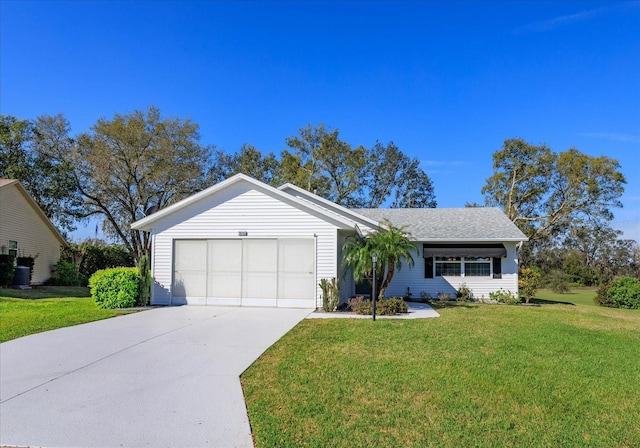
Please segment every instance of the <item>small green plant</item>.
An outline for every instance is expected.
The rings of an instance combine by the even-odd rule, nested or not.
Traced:
[[[450,293],[445,292],[439,293],[441,292],[436,292],[436,295],[439,301],[443,302],[447,302],[450,301],[451,297],[452,297]]]
[[[151,292],[151,285],[152,281],[150,268],[149,263],[149,259],[147,255],[143,255],[140,259],[138,268],[139,272],[140,281],[139,281],[138,304],[140,306],[145,306],[149,304]]]
[[[138,300],[140,277],[139,272],[137,268],[123,268],[112,268],[98,271],[91,276],[89,283],[91,294],[97,305],[102,308],[127,308],[135,306]]]
[[[466,283],[463,282],[458,289],[456,295],[457,301],[462,302],[471,302],[472,300],[472,293],[471,289],[467,287]]]
[[[372,304],[370,299],[366,299],[362,296],[357,296],[349,300],[349,305],[352,311],[357,314],[364,315],[372,315]]]
[[[609,284],[599,288],[595,299],[595,303],[604,306],[616,308],[636,309],[640,309],[640,280],[630,277],[621,277],[610,282]]]
[[[381,315],[394,315],[408,312],[408,307],[406,303],[403,299],[404,298],[396,297],[386,299],[377,301],[377,313]]]
[[[518,281],[518,293],[520,297],[525,299],[526,303],[529,303],[530,298],[534,298],[539,287],[541,274],[539,269],[535,267],[531,268],[524,268],[520,269]]]
[[[423,291],[421,291],[420,294],[421,299],[422,299],[425,301],[430,301],[434,298],[432,296],[429,292]]]
[[[499,303],[503,303],[513,305],[520,303],[521,301],[519,297],[511,291],[500,288],[498,291],[494,291],[489,293],[489,298]]]
[[[335,277],[328,280],[323,278],[320,282],[320,286],[322,290],[323,294],[322,301],[323,299],[323,311],[327,312],[331,312],[335,311],[338,305],[340,300],[339,293],[339,286],[338,281]]]

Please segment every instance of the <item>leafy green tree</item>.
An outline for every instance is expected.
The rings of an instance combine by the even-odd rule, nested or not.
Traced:
[[[152,106],[146,112],[138,111],[125,115],[116,114],[112,120],[101,119],[91,128],[91,132],[79,136],[76,148],[72,155],[75,176],[79,189],[85,200],[86,214],[103,217],[103,229],[106,234],[121,241],[137,262],[148,250],[150,237],[147,233],[129,228],[131,223],[143,217],[146,210],[153,205],[162,208],[180,200],[204,188],[207,184],[206,171],[210,165],[210,148],[200,145],[198,125],[190,121],[171,117],[163,119],[159,109]]]
[[[366,200],[362,208],[378,208],[390,201],[393,208],[425,208],[436,207],[436,202],[432,184],[430,179],[427,175],[419,166],[419,161],[408,157],[392,142],[385,145],[378,142],[369,150],[365,184],[365,194]]]
[[[299,136],[287,138],[286,143],[294,152],[286,150],[281,153],[282,176],[285,181],[290,182],[346,207],[353,208],[376,208],[384,205],[396,208],[420,208],[437,206],[431,180],[421,168],[419,160],[405,155],[391,141],[386,146],[378,142],[370,149],[360,146],[355,148],[340,139],[338,130],[328,130],[321,124],[314,128],[310,125],[299,130]]]
[[[412,243],[410,234],[401,227],[394,227],[388,220],[381,228],[375,230],[365,237],[355,235],[348,238],[342,248],[344,266],[352,270],[354,279],[357,283],[366,280],[371,282],[373,270],[372,253],[378,253],[378,262],[376,268],[376,291],[378,291],[378,298],[382,299],[397,270],[401,269],[404,261],[411,268],[414,264],[412,253],[418,253],[418,248]]]
[[[33,122],[4,115],[0,117],[0,177],[18,179],[47,216],[63,231],[71,231],[75,229],[75,222],[83,213],[83,202],[73,175],[73,167],[70,162],[64,159],[71,152],[74,142],[69,135],[70,129],[68,121],[61,115],[39,117]]]
[[[309,126],[299,129],[299,136],[288,137],[285,142],[293,152],[286,150],[282,152],[281,159],[286,165],[282,172],[285,181],[293,183],[339,204],[349,207],[356,206],[362,193],[360,180],[366,165],[366,151],[362,146],[355,149],[339,138],[339,130],[326,130],[324,124],[320,124],[316,127]]]
[[[243,173],[267,184],[274,186],[280,181],[280,164],[274,154],[270,152],[265,156],[252,145],[244,144],[237,153],[227,153],[220,151],[216,151],[213,157],[213,164],[210,170],[210,175],[212,182],[218,182],[239,173]]]
[[[502,149],[493,155],[494,174],[489,178],[482,190],[486,205],[501,207],[510,219],[535,243],[561,234],[568,225],[590,219],[612,220],[613,216],[611,208],[623,206],[620,201],[626,180],[619,170],[619,162],[606,156],[594,157],[584,154],[573,148],[557,154],[545,145],[532,145],[521,139],[510,139],[505,141]]]

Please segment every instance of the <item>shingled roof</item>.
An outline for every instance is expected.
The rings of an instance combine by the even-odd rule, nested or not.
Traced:
[[[526,241],[527,238],[518,228],[500,209],[487,207],[471,207],[467,208],[459,208],[383,209],[352,209],[356,213],[382,223],[387,218],[395,227],[405,227],[406,231],[410,232],[415,241],[445,241],[449,242],[484,241]]]

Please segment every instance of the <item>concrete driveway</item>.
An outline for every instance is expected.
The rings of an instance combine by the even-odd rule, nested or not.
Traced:
[[[0,344],[0,445],[19,446],[64,447],[253,447],[251,432],[238,376],[270,346],[313,310],[184,306],[162,308],[29,336]]]

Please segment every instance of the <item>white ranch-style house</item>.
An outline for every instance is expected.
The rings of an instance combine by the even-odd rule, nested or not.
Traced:
[[[132,227],[152,234],[151,264],[154,281],[151,302],[155,305],[180,305],[184,304],[316,308],[322,305],[321,279],[339,278],[342,302],[362,291],[342,265],[342,247],[347,237],[359,233],[364,235],[380,227],[385,219],[409,232],[418,250],[413,268],[405,266],[396,273],[387,292],[387,296],[398,296],[446,293],[453,294],[464,282],[476,299],[487,298],[490,292],[502,289],[518,293],[518,244],[528,239],[498,208],[418,209],[348,209],[290,184],[275,188],[242,174],[241,173],[133,223]]]

